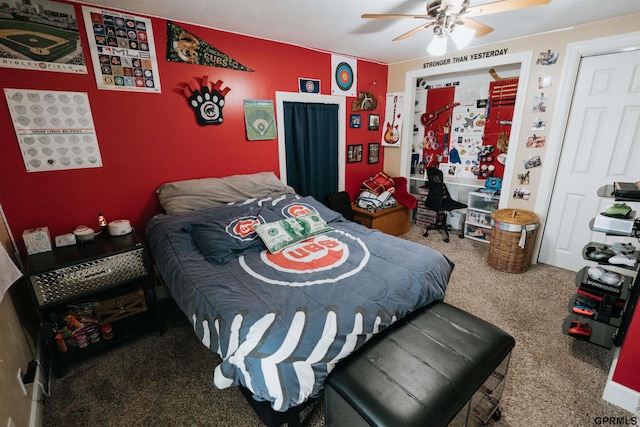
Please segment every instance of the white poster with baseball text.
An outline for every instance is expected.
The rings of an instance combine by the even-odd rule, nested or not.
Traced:
[[[102,160],[87,93],[4,88],[5,96],[27,172],[40,172],[60,170],[102,167]]]

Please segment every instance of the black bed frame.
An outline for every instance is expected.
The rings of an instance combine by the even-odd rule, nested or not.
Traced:
[[[265,401],[258,401],[253,398],[251,393],[246,387],[240,386],[241,391],[263,423],[268,427],[277,427],[285,424],[289,427],[302,427],[308,424],[320,406],[320,397],[309,399],[300,405],[291,408],[284,412],[275,411],[271,406],[271,402]]]

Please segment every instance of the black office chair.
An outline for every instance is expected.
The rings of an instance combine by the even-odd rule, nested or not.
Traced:
[[[325,197],[325,205],[329,208],[343,215],[347,220],[351,221],[355,221],[354,214],[351,203],[350,196],[347,191],[340,191],[329,195]]]
[[[422,236],[427,237],[430,229],[437,229],[445,234],[444,242],[449,242],[449,230],[453,229],[447,223],[447,216],[452,210],[468,208],[466,204],[453,200],[450,196],[443,179],[443,172],[437,168],[428,167],[427,172],[429,192],[424,204],[426,208],[436,212],[436,223],[428,226]],[[462,228],[459,237],[463,239],[464,235]]]

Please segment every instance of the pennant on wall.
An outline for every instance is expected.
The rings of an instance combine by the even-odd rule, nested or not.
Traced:
[[[356,90],[357,60],[352,58],[332,55],[332,95],[356,96]]]
[[[254,70],[248,68],[212,46],[174,23],[167,21],[167,61],[187,63],[231,69],[242,71],[253,72]]]

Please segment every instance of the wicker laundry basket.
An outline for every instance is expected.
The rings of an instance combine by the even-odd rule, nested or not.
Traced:
[[[539,217],[534,213],[529,211],[516,209],[498,209],[491,213],[492,230],[490,236],[490,247],[487,261],[490,266],[498,270],[513,273],[521,273],[527,271],[531,263],[531,258],[534,248],[539,221]]]

